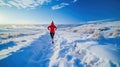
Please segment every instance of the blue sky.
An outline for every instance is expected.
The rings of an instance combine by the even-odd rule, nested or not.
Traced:
[[[120,0],[0,0],[0,24],[47,24],[51,22],[53,19],[56,24],[77,24],[85,22],[94,21],[101,21],[99,20],[106,21],[119,21],[120,19]]]

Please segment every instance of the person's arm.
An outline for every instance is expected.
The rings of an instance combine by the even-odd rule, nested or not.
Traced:
[[[55,30],[57,30],[57,27],[55,25]]]
[[[49,31],[50,26],[48,26],[47,28]]]

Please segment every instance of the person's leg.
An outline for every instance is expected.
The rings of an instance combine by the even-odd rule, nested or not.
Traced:
[[[53,37],[51,36],[53,36],[51,32],[50,35],[53,40]]]
[[[50,33],[51,38],[53,39],[54,37],[54,33]]]
[[[56,33],[50,33],[51,39],[52,39],[52,43],[54,43],[54,39],[53,41],[54,35]]]
[[[52,33],[52,40],[54,37],[54,33]]]

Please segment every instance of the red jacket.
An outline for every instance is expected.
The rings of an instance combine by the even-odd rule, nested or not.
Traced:
[[[54,33],[57,28],[54,24],[53,20],[52,23],[48,26],[48,30],[50,30],[50,33]]]

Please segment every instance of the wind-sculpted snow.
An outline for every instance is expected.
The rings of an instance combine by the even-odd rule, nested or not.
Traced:
[[[56,34],[56,38],[55,39],[57,40],[54,46],[56,50],[53,51],[55,51],[52,57],[51,58],[50,66],[48,67],[119,67],[120,65],[120,57],[119,59],[120,54],[119,50],[120,50],[120,32],[120,23],[101,23],[99,24],[90,24],[82,25],[71,28],[62,28],[58,30]]]
[[[40,38],[38,37],[42,35],[45,34],[46,31],[44,30],[40,30],[44,28],[39,27],[39,30],[37,27],[29,25],[8,25],[10,26],[6,25],[1,25],[0,34],[0,59],[3,59],[9,56],[9,54],[10,56],[12,52],[15,52],[21,49],[21,48],[29,46],[31,42],[38,38]],[[33,29],[34,28],[36,29]]]
[[[58,28],[56,32],[54,40],[54,44],[51,44],[51,42],[49,34],[47,30],[47,26],[45,25],[8,25],[0,26],[0,67],[21,67],[20,65],[22,64],[22,67],[116,67],[120,67],[120,51],[120,23],[118,22],[107,22],[105,23],[92,23],[88,24],[72,25],[58,25]],[[10,62],[13,61],[13,63]]]

